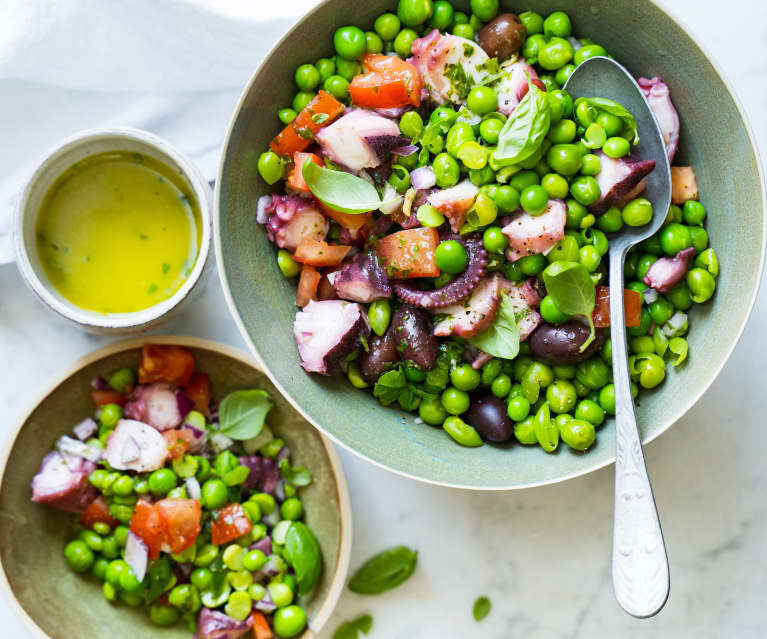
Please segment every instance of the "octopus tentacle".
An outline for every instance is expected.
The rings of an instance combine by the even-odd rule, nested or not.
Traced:
[[[403,282],[396,282],[392,285],[397,296],[410,305],[428,309],[439,308],[451,305],[464,298],[472,291],[485,273],[488,262],[488,257],[481,236],[476,233],[464,236],[456,235],[450,235],[440,239],[453,239],[459,242],[465,247],[468,257],[468,263],[464,272],[441,288],[429,291],[420,290],[411,284]]]

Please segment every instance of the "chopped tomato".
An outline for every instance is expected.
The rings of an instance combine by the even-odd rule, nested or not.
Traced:
[[[172,459],[176,459],[184,455],[191,447],[195,442],[195,438],[192,432],[187,429],[173,429],[162,432],[162,436],[166,439],[169,455]]]
[[[154,505],[144,500],[139,500],[135,506],[133,515],[130,522],[130,530],[144,541],[148,548],[150,558],[155,559],[159,557],[160,551],[165,539],[162,527],[160,515]]]
[[[264,614],[258,611],[253,611],[250,617],[252,624],[254,639],[272,639],[274,635]]]
[[[193,545],[201,530],[201,508],[199,502],[193,499],[164,499],[157,502],[154,506],[159,515],[162,531],[172,553],[179,553]]]
[[[116,391],[110,390],[103,391],[93,390],[91,393],[92,400],[95,405],[100,406],[112,403],[122,406],[127,402],[127,396]]]
[[[191,351],[183,347],[172,345],[145,344],[142,348],[138,379],[141,384],[157,382],[166,382],[183,386],[189,382],[195,366],[194,358]]]
[[[338,118],[345,110],[345,106],[324,90],[320,90],[317,95],[297,116],[294,120],[283,129],[270,143],[270,148],[280,156],[292,156],[297,151],[302,151],[312,144],[318,131]]]
[[[296,296],[296,306],[303,307],[307,305],[309,301],[317,299],[317,292],[321,276],[319,272],[312,266],[305,264],[302,266]]]
[[[96,522],[107,523],[112,529],[120,523],[110,514],[107,502],[103,496],[98,496],[86,509],[80,516],[79,523],[90,530]]]
[[[335,266],[341,263],[351,248],[350,246],[338,245],[331,245],[322,240],[318,241],[308,238],[304,238],[298,246],[294,254],[294,259],[303,264],[307,264],[313,266]]]
[[[320,208],[325,216],[336,222],[343,227],[355,232],[372,221],[372,213],[356,214],[349,214],[335,210],[319,202]]]
[[[596,328],[610,327],[609,287],[601,286],[596,286],[596,302],[595,309],[592,315],[594,322]],[[629,289],[624,289],[624,303],[626,327],[637,327],[640,325],[642,297],[639,292]]]
[[[184,388],[185,393],[194,404],[194,409],[208,417],[211,395],[211,386],[208,374],[204,373],[194,372]]]
[[[374,108],[394,108],[408,105],[419,106],[422,83],[421,76],[413,65],[396,56],[389,56],[369,53],[364,56],[363,64],[367,73],[358,75],[353,78],[349,91],[353,102],[359,106]]]
[[[390,234],[382,238],[376,246],[377,253],[389,276],[398,279],[422,277],[436,277],[441,273],[436,263],[435,252],[440,240],[436,229],[419,227]]]
[[[294,167],[289,173],[287,181],[287,185],[293,189],[302,192],[309,193],[310,190],[305,181],[302,174],[302,169],[305,162],[310,160],[320,166],[324,166],[320,157],[313,153],[307,153],[296,151],[293,155]]]
[[[215,512],[211,521],[211,543],[217,546],[226,543],[250,532],[253,527],[246,513],[240,504],[234,503],[220,509]]]

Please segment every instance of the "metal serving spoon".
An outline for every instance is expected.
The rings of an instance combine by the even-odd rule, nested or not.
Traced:
[[[632,159],[653,159],[656,163],[654,170],[645,178],[646,188],[641,195],[653,203],[653,219],[647,226],[626,228],[610,237],[609,260],[610,304],[610,328],[616,411],[615,419],[616,437],[615,496],[612,567],[614,593],[621,607],[631,615],[642,618],[656,615],[665,604],[670,588],[668,561],[657,511],[644,459],[634,411],[628,366],[623,287],[625,258],[630,248],[658,231],[667,215],[671,197],[671,181],[669,164],[662,135],[652,111],[637,83],[623,66],[606,57],[594,57],[579,65],[565,84],[565,89],[574,97],[604,97],[617,101],[635,116],[641,141],[631,152]]]

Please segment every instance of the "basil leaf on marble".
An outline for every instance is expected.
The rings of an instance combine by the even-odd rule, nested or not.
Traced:
[[[386,550],[376,555],[364,563],[353,576],[349,583],[349,589],[358,594],[378,594],[396,587],[408,579],[414,571],[417,563],[417,551],[404,546],[398,546]]]

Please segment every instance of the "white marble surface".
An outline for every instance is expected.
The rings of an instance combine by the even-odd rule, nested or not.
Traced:
[[[387,594],[366,599],[346,591],[322,639],[329,639],[339,622],[366,611],[375,617],[370,639],[419,639],[471,637],[498,639],[571,639],[600,637],[689,639],[703,637],[754,638],[767,636],[767,549],[767,466],[762,462],[765,445],[763,362],[767,324],[767,295],[763,290],[742,340],[721,375],[698,405],[667,433],[647,447],[647,456],[670,557],[672,589],[668,604],[656,619],[637,621],[618,610],[612,595],[609,570],[613,468],[559,485],[518,492],[480,494],[441,488],[408,481],[378,469],[341,450],[354,505],[353,569],[375,551],[401,542],[420,550],[419,567],[407,584]],[[80,333],[42,310],[12,265],[0,267],[0,403],[7,418],[0,425],[3,442],[41,384],[75,358],[110,340]],[[767,5],[759,0],[733,0],[726,5],[696,0],[676,0],[673,6],[725,67],[750,115],[759,142],[767,149],[767,124],[763,116],[767,90],[767,66],[763,54],[767,40]],[[83,114],[93,95],[74,93],[52,105],[44,87],[5,81],[0,102],[0,172],[9,172],[65,133],[86,126]],[[215,278],[201,298],[163,332],[204,336],[242,347],[243,343],[229,314]],[[28,636],[6,601],[0,599],[0,636],[14,639]],[[471,618],[471,604],[478,594],[487,594],[494,604],[490,616],[479,625]],[[225,96],[219,113],[201,124],[223,127],[229,110]],[[21,137],[15,123],[33,118],[38,125]],[[155,131],[173,140],[174,123],[159,122]]]

